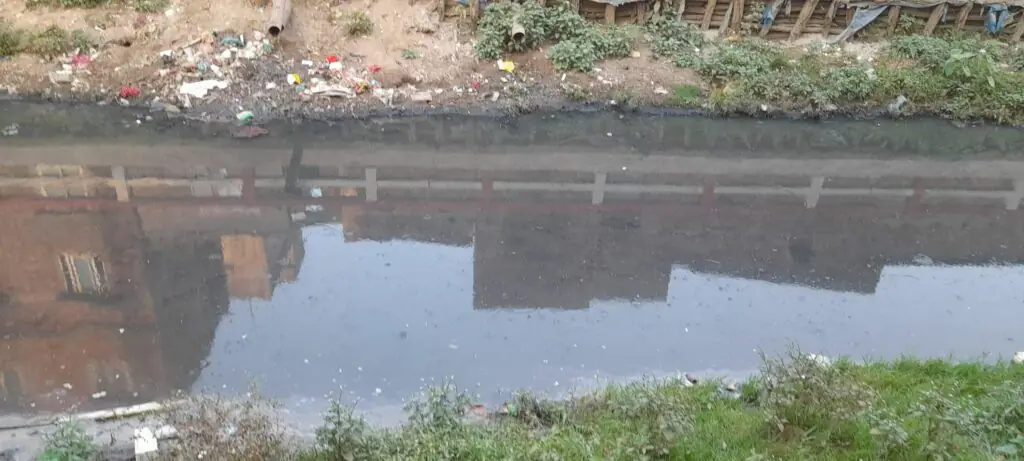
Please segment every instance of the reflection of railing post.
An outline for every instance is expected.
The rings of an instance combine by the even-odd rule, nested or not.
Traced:
[[[805,197],[805,207],[811,209],[816,208],[818,202],[820,197],[823,184],[825,177],[812,177],[810,188],[807,191]]]
[[[600,205],[603,203],[605,190],[605,186],[607,178],[607,173],[604,172],[595,173],[594,185],[592,191],[592,205]]]
[[[906,198],[904,213],[915,213],[920,211],[923,207],[923,201],[925,193],[924,182],[919,178],[915,178],[912,182],[912,194]]]
[[[1020,179],[1013,180],[1014,191],[1007,197],[1006,206],[1006,210],[1018,210],[1021,200],[1024,199],[1024,180]]]
[[[131,195],[126,180],[125,170],[123,166],[113,166],[111,169],[112,176],[114,180],[114,185],[117,201],[122,202],[130,201]]]
[[[255,200],[257,197],[255,182],[256,173],[255,168],[248,168],[244,171],[244,175],[242,178],[242,196],[243,200]]]
[[[371,202],[378,202],[377,168],[365,168],[365,177],[366,201]]]

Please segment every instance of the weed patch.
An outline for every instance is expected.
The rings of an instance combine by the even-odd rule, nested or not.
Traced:
[[[192,459],[212,459],[226,461],[240,461],[286,459],[292,456],[291,447],[283,427],[275,418],[276,404],[260,396],[256,389],[251,389],[246,399],[232,400],[216,396],[203,395],[190,397],[179,403],[169,405],[163,422],[178,429],[178,440],[169,448],[160,452],[161,459],[171,460]]]
[[[353,11],[346,15],[344,19],[343,28],[345,34],[350,37],[357,37],[366,36],[372,34],[374,26],[373,22],[366,13],[359,11]]]
[[[478,56],[483,59],[499,59],[506,53],[521,52],[536,49],[545,43],[553,43],[550,49],[550,55],[556,70],[567,70],[590,71],[602,60],[628,56],[633,42],[633,33],[629,28],[613,26],[598,26],[589,23],[566,5],[546,8],[535,2],[500,3],[489,6],[479,24],[479,38],[475,48]]]
[[[545,400],[522,392],[505,405],[509,414],[485,424],[465,422],[464,418],[469,399],[449,383],[432,390],[407,406],[410,421],[400,428],[388,430],[372,429],[349,408],[334,404],[317,436],[317,447],[299,454],[301,461],[366,460],[370,461],[487,460],[499,459],[554,460],[578,459],[687,461],[692,460],[797,460],[850,461],[879,458],[894,461],[1020,459],[1024,449],[1024,366],[906,360],[858,365],[846,361],[826,362],[794,353],[780,359],[765,359],[762,373],[733,393],[714,381],[695,386],[679,379],[653,380],[610,386],[596,393],[562,401]]]
[[[73,421],[65,421],[58,424],[55,431],[44,436],[46,443],[45,450],[39,461],[91,461],[95,459],[98,453],[97,447],[93,444],[93,440],[85,431],[81,425]]]

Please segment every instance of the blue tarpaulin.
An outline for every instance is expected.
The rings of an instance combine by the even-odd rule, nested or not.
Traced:
[[[988,5],[986,12],[985,27],[989,34],[995,34],[1004,28],[1010,17],[1007,5],[1003,4]]]

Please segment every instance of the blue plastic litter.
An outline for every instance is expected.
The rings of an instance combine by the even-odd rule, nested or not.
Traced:
[[[985,27],[989,34],[995,34],[1004,28],[1010,17],[1007,5],[1003,4],[996,4],[987,6],[986,14]]]

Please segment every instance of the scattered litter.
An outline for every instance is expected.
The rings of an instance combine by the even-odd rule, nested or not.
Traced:
[[[135,86],[127,85],[122,87],[119,93],[119,97],[123,99],[130,99],[138,97],[141,95],[141,90]]]
[[[296,213],[291,213],[291,220],[294,222],[304,221],[306,218],[306,213],[304,212],[294,212]]]
[[[355,97],[356,92],[350,88],[342,85],[330,85],[321,83],[321,84],[309,89],[309,93],[313,95],[333,97]]]
[[[834,361],[829,357],[824,355],[812,354],[807,355],[807,359],[823,367],[828,367],[833,365]]]
[[[251,123],[254,118],[253,112],[249,111],[242,111],[236,114],[237,120],[244,123]]]
[[[315,187],[310,190],[310,196],[314,198],[320,198],[323,196],[322,189],[318,187]]]
[[[158,439],[152,430],[148,427],[145,427],[134,430],[134,441],[135,455],[137,456],[158,452]]]
[[[660,95],[665,95],[669,93],[667,89],[663,87],[659,86],[658,86],[654,88],[654,93]]]
[[[1015,353],[1013,357],[1012,362],[1016,364],[1024,364],[1024,351],[1019,351]]]
[[[432,102],[433,93],[426,91],[421,91],[415,93],[410,96],[410,99],[415,102],[423,102],[428,103]]]
[[[314,213],[323,211],[323,207],[321,205],[317,205],[313,204],[315,205],[307,205],[305,209],[306,212]]]
[[[374,392],[374,396],[379,395],[382,393],[382,389],[380,388],[376,388]]]
[[[228,36],[220,39],[220,44],[223,46],[234,46],[240,48],[244,47],[245,45],[244,37],[242,36],[236,37]]]
[[[269,134],[267,130],[257,126],[247,126],[249,125],[239,127],[232,131],[232,137],[245,139],[258,137],[264,135]]]
[[[77,54],[72,57],[71,63],[74,67],[78,68],[82,68],[86,67],[92,63],[92,59],[88,55]]]
[[[201,80],[203,81],[184,83],[179,89],[179,94],[186,95],[198,98],[204,98],[211,89],[222,89],[227,88],[229,82],[221,80]]]
[[[515,71],[515,62],[508,60],[497,60],[497,66],[500,70],[511,73]]]
[[[311,60],[302,60],[301,63],[304,66],[308,67],[312,67],[314,64],[315,63]]]
[[[297,85],[301,83],[302,81],[301,77],[297,74],[290,74],[287,76],[287,80],[290,85]]]
[[[15,123],[4,127],[0,132],[4,136],[13,136],[18,135],[19,131],[19,124]]]
[[[934,261],[929,256],[922,254],[918,254],[913,257],[913,263],[919,265],[933,265]]]
[[[71,83],[73,79],[72,71],[68,70],[59,70],[57,71],[53,71],[49,73],[49,78],[52,83],[57,84],[62,84]]]
[[[73,386],[69,383],[64,383],[62,387],[68,390],[72,390],[73,388]]]
[[[268,90],[275,89],[277,86],[277,84],[273,82],[267,82],[265,86],[265,89]]]
[[[328,57],[327,55],[326,61],[329,63],[336,63],[340,61],[338,57],[334,55],[329,55]]]
[[[102,391],[92,394],[92,398],[95,399],[101,399],[105,397],[106,397],[107,393],[105,391]]]
[[[491,95],[491,102],[496,101],[498,100],[500,96],[500,92],[496,91]]]
[[[378,65],[374,64],[368,67],[368,71],[372,73],[377,73],[381,71],[382,71],[382,67]]]
[[[393,105],[395,90],[394,88],[386,89],[375,88],[373,91],[374,96],[375,96],[383,103],[389,107]]]

